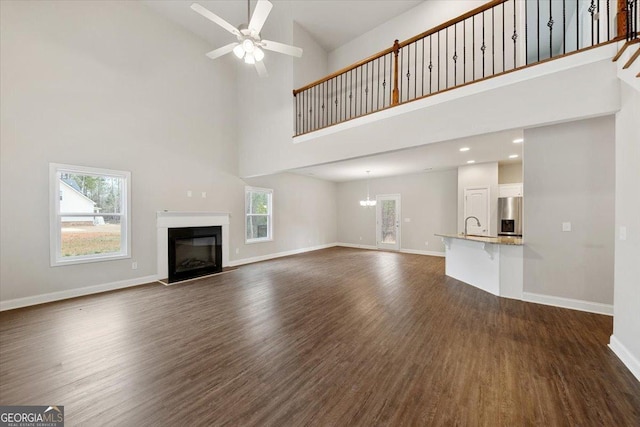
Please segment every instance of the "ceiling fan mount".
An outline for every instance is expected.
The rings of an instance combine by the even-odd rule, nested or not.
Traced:
[[[212,51],[206,54],[210,59],[215,59],[228,53],[233,52],[236,57],[243,59],[245,63],[254,65],[260,77],[267,77],[266,67],[262,61],[265,55],[264,50],[272,51],[296,57],[302,57],[302,49],[294,46],[268,40],[263,40],[260,33],[265,22],[273,6],[268,0],[258,0],[252,16],[249,19],[249,23],[235,27],[209,10],[196,3],[191,4],[191,9],[220,26],[237,37],[237,42],[232,43]],[[248,0],[248,16],[250,11],[250,0]]]

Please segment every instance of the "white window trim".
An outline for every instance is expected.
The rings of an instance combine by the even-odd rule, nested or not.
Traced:
[[[50,204],[49,214],[50,220],[50,263],[51,267],[131,258],[131,236],[130,223],[131,217],[130,213],[131,199],[131,172],[123,171],[64,164],[49,163]],[[121,252],[105,254],[86,255],[74,257],[61,257],[61,227],[60,200],[58,173],[60,171],[80,174],[95,175],[105,175],[119,177],[125,180],[125,184],[122,189],[124,201],[120,215],[121,221],[121,235],[125,237],[121,241]],[[80,213],[65,213],[65,216],[96,216],[96,214]]]
[[[249,244],[265,242],[273,241],[273,189],[263,188],[257,187],[245,186],[245,213],[244,217],[245,230],[244,234],[245,238],[245,243]],[[248,192],[262,192],[269,193],[268,220],[268,237],[262,238],[247,239],[247,217],[252,214],[247,214],[247,207],[246,196]]]

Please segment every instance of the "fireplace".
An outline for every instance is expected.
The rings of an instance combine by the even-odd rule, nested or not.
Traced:
[[[194,227],[168,228],[168,279],[169,283],[185,280],[215,273],[222,271],[222,226],[207,226],[205,227]]]

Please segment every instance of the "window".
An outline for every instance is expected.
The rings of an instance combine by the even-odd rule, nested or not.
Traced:
[[[269,241],[273,239],[272,234],[272,199],[273,191],[269,189],[246,187],[245,192],[246,233],[246,242],[249,243],[265,241]]]
[[[50,248],[51,266],[56,266],[116,259],[130,257],[130,216],[129,212],[130,198],[130,173],[128,172],[50,163]]]

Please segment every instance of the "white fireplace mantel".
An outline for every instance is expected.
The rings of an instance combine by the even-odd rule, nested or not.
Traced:
[[[158,277],[161,279],[168,277],[168,228],[195,227],[222,226],[222,261],[223,267],[228,266],[229,260],[229,234],[230,214],[221,212],[195,212],[173,211],[159,211],[156,213],[157,229],[157,263]]]

